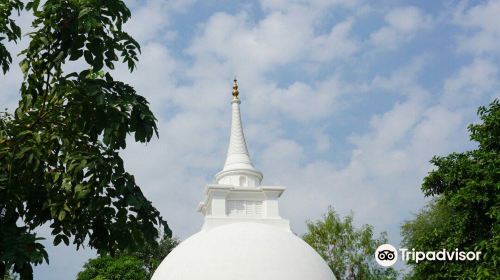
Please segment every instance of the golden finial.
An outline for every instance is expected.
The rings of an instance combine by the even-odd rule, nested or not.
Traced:
[[[238,89],[237,79],[235,78],[234,77],[233,88],[232,94],[234,99],[238,99],[239,92]]]

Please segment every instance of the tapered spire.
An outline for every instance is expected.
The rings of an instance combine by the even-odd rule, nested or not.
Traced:
[[[223,170],[216,175],[216,180],[221,183],[232,181],[234,180],[223,180],[227,176],[236,177],[241,174],[252,177],[247,181],[256,183],[251,185],[258,185],[262,179],[262,174],[256,170],[251,161],[244,136],[240,112],[240,106],[241,102],[239,96],[238,84],[236,78],[234,80],[232,94],[232,114],[230,138],[226,161]]]

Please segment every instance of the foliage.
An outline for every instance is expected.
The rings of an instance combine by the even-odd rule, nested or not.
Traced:
[[[156,243],[148,244],[134,252],[121,252],[117,257],[101,256],[95,259],[90,260],[85,264],[84,268],[85,269],[78,274],[77,280],[98,279],[123,279],[121,278],[111,278],[108,274],[109,272],[114,270],[117,266],[121,266],[123,271],[121,275],[130,275],[134,274],[138,277],[129,279],[151,279],[156,269],[161,262],[179,243],[178,239],[166,237]],[[132,260],[135,260],[133,265],[124,265],[123,262]]]
[[[4,44],[5,43],[5,39],[16,42],[21,36],[21,30],[19,27],[11,17],[13,11],[17,11],[18,15],[25,5],[19,0],[2,0],[0,3],[0,66],[4,74],[8,71],[12,62],[12,58],[10,54]]]
[[[129,254],[141,260],[145,269],[147,273],[147,279],[151,279],[156,269],[167,255],[179,244],[179,240],[173,238],[165,237],[156,244],[147,244],[134,252],[130,252]]]
[[[315,222],[307,222],[308,231],[302,238],[319,253],[328,264],[335,276],[337,280],[350,279],[396,279],[397,273],[392,268],[386,269],[379,266],[375,262],[374,254],[378,245],[387,243],[387,237],[386,233],[382,233],[379,238],[374,239],[373,234],[373,227],[369,225],[365,225],[358,229],[353,226],[353,218],[352,214],[347,216],[342,220],[331,206],[322,219]]]
[[[84,270],[77,275],[77,280],[148,280],[146,271],[141,260],[133,256],[124,255],[115,258],[105,255],[94,259],[89,260],[84,266]]]
[[[444,157],[434,157],[431,161],[436,167],[424,180],[422,187],[424,194],[435,198],[414,220],[406,222],[402,227],[403,243],[406,247],[424,251],[433,251],[442,249],[453,250],[457,248],[462,251],[482,251],[480,261],[454,262],[429,262],[409,263],[414,268],[408,279],[498,279],[500,272],[500,104],[498,100],[494,100],[488,108],[480,107],[478,111],[482,123],[468,126],[472,140],[479,144],[476,150],[459,153],[453,153]]]
[[[49,260],[47,254],[34,230],[40,226],[48,223],[52,229],[54,245],[74,243],[78,248],[85,245],[97,249],[99,254],[113,254],[117,251],[142,247],[146,243],[155,241],[162,226],[167,235],[171,234],[167,224],[143,194],[132,175],[125,171],[119,152],[126,147],[126,136],[134,133],[135,141],[148,142],[157,131],[156,120],[145,98],[137,94],[131,86],[113,79],[110,72],[118,60],[126,63],[130,71],[134,70],[140,45],[121,28],[131,15],[129,10],[121,0],[35,0],[26,2],[25,9],[34,15],[33,32],[29,33],[30,45],[20,54],[22,58],[20,65],[24,78],[20,89],[21,99],[14,115],[6,113],[0,115],[0,276],[11,268],[23,279],[32,279],[32,266]],[[22,2],[1,0],[0,9],[0,35],[15,40],[21,32],[9,18],[11,11],[23,8]],[[5,72],[10,62],[9,52],[0,52],[0,61]],[[65,73],[64,65],[69,63],[76,67],[83,65],[80,71]]]

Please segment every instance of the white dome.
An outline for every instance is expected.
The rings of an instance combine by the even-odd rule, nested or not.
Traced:
[[[334,275],[321,257],[309,245],[289,231],[278,227],[252,222],[238,222],[217,227],[210,230],[205,230],[198,233],[185,240],[166,257],[155,272],[152,280],[252,280],[304,280],[308,279],[321,280],[331,280],[335,279]]]

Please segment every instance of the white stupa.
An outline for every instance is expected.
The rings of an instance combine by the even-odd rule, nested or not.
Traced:
[[[334,280],[335,278],[328,266],[316,251],[290,230],[289,221],[281,218],[279,213],[278,200],[286,188],[279,186],[261,186],[262,173],[256,170],[250,159],[243,132],[239,108],[240,102],[237,82],[235,78],[233,89],[231,133],[227,156],[223,170],[215,175],[215,183],[207,185],[204,192],[206,198],[199,204],[198,209],[205,217],[201,231],[188,238],[175,248],[162,262],[153,275],[152,280],[313,280]]]

